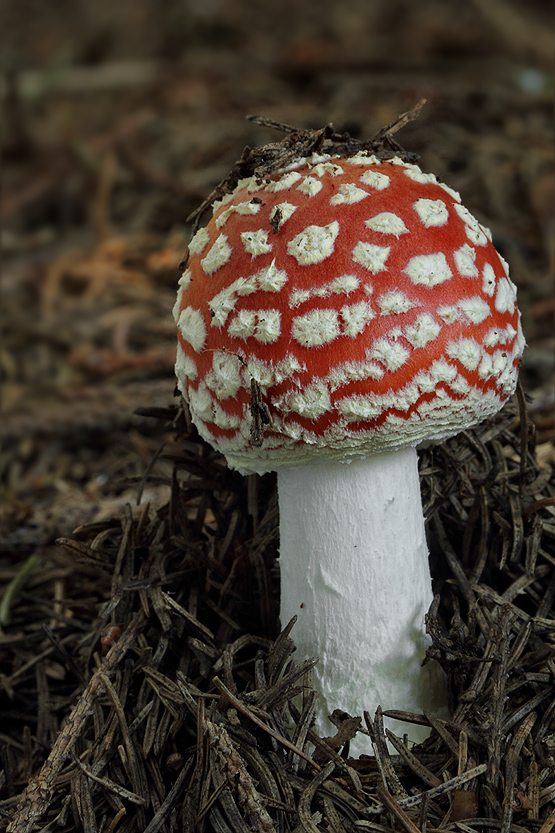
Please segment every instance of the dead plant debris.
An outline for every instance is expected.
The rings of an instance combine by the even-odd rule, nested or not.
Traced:
[[[446,2],[374,2],[289,4],[296,21],[293,34],[288,4],[268,4],[254,27],[252,3],[185,4],[164,12],[155,0],[134,0],[132,5],[76,0],[63,16],[55,3],[34,4],[32,22],[21,3],[2,4],[0,32],[7,71],[0,93],[5,116],[2,135],[2,288],[0,514],[0,580],[5,589],[0,616],[0,829],[106,833],[304,831],[505,831],[549,833],[555,829],[555,553],[553,375],[553,115],[548,3],[530,0],[521,12],[511,0],[478,0],[461,6],[456,18]],[[437,595],[428,619],[433,655],[447,670],[454,700],[451,721],[390,710],[351,716],[334,712],[332,737],[320,738],[311,727],[315,703],[310,664],[295,664],[293,625],[277,622],[277,508],[274,478],[238,478],[188,427],[183,412],[171,407],[175,329],[171,319],[180,262],[186,247],[185,219],[233,166],[243,147],[274,140],[265,125],[302,124],[298,142],[350,146],[425,96],[429,105],[406,129],[406,144],[420,155],[422,167],[444,178],[491,229],[517,284],[528,346],[520,375],[533,401],[512,403],[493,421],[421,455],[421,476]],[[274,155],[250,160],[262,176],[293,149],[277,141]],[[365,734],[370,757],[352,761],[347,747],[355,732]],[[432,735],[422,747],[409,743],[412,723],[431,725]],[[264,113],[264,125],[240,118],[244,113]]]
[[[3,732],[0,813],[7,833],[37,830],[204,831],[272,833],[276,831],[485,831],[551,831],[555,816],[555,483],[550,470],[539,466],[534,455],[534,432],[517,397],[494,419],[420,456],[422,487],[437,594],[428,616],[429,656],[438,660],[448,675],[453,707],[450,720],[390,710],[387,703],[360,717],[334,712],[335,736],[320,739],[311,727],[316,695],[311,686],[311,660],[295,664],[294,621],[278,632],[276,601],[278,533],[274,476],[244,479],[226,469],[223,460],[187,429],[184,414],[175,408],[153,415],[172,424],[180,440],[162,454],[173,466],[168,503],[80,527],[47,556],[37,584],[26,589],[12,612],[12,627],[0,639],[3,697],[19,705]],[[368,756],[349,758],[349,742],[358,731],[368,736]],[[431,726],[430,738],[416,747],[409,742],[412,722]],[[384,716],[397,720],[398,733],[384,727]],[[51,618],[48,628],[40,626],[43,612]]]
[[[201,217],[213,202],[232,192],[241,179],[253,176],[261,180],[301,158],[309,156],[314,153],[332,153],[347,157],[353,156],[360,151],[368,151],[382,159],[387,159],[397,155],[409,162],[417,162],[419,157],[416,153],[405,150],[393,137],[395,133],[417,118],[427,99],[422,98],[417,104],[380,130],[368,140],[360,140],[353,137],[347,132],[339,133],[330,122],[319,130],[309,130],[281,123],[269,118],[250,115],[246,119],[263,127],[277,130],[289,134],[281,141],[263,145],[255,148],[245,147],[241,158],[227,176],[187,219],[193,223],[193,232],[197,229]],[[280,225],[278,219],[274,228],[274,234]]]

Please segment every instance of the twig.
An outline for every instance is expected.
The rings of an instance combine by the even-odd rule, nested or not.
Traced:
[[[555,807],[554,807],[541,826],[538,831],[538,833],[551,833],[555,826]]]
[[[420,832],[414,823],[407,815],[390,793],[385,788],[378,786],[378,794],[382,801],[386,810],[393,814],[404,830],[408,833],[420,833]]]
[[[216,724],[209,720],[205,720],[205,725],[210,738],[210,743],[215,752],[220,769],[224,773],[227,780],[237,792],[239,804],[251,822],[251,827],[259,833],[276,833],[276,829],[273,821],[266,810],[262,799],[256,788],[255,784],[224,726]]]
[[[235,697],[218,677],[214,677],[213,682],[216,687],[231,703],[235,708],[247,717],[256,725],[284,746],[307,761],[315,770],[322,772],[321,767],[301,749],[297,747],[277,732],[272,729],[254,714],[239,698]]]
[[[427,100],[422,97],[414,107],[400,115],[391,123],[377,132],[370,140],[370,144],[377,144],[383,140],[386,136],[389,136],[399,131],[409,123],[415,120],[419,115]]]
[[[21,797],[13,817],[5,833],[30,833],[35,823],[42,817],[49,807],[53,794],[54,785],[64,763],[71,754],[96,701],[105,690],[105,681],[112,676],[126,654],[134,644],[145,623],[145,618],[140,611],[122,635],[112,646],[102,664],[101,668],[95,671],[87,687],[80,698],[78,703],[71,713],[64,728],[57,738],[52,749],[39,774],[27,787]]]
[[[243,154],[227,177],[215,187],[209,197],[186,219],[193,224],[193,231],[197,230],[202,214],[216,200],[233,191],[240,180],[252,176],[262,180],[297,159],[309,156],[316,152],[328,152],[342,156],[350,157],[361,151],[367,151],[384,158],[389,158],[396,153],[408,161],[415,162],[419,159],[416,154],[406,151],[393,139],[393,135],[410,122],[417,118],[426,100],[422,98],[412,109],[402,114],[367,141],[354,139],[349,133],[339,134],[331,123],[318,130],[310,130],[298,128],[263,117],[254,115],[247,116],[248,120],[259,125],[279,130],[288,134],[283,140],[254,148],[246,147]]]
[[[481,764],[431,789],[425,793],[429,799],[436,798],[460,787],[467,782],[480,775],[484,774],[487,770],[487,764]],[[403,808],[408,808],[416,805],[422,800],[424,793],[423,793],[403,799],[398,802],[399,806]]]

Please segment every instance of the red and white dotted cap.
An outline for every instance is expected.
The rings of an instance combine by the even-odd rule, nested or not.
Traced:
[[[461,203],[458,193],[398,157],[382,162],[366,151],[347,158],[324,155],[301,160],[263,181],[253,177],[240,181],[233,192],[214,205],[214,216],[190,241],[188,266],[182,277],[174,313],[178,328],[177,379],[200,434],[239,470],[262,472],[321,459],[348,459],[444,439],[496,413],[515,389],[519,362],[524,345],[514,287],[505,262],[492,245],[490,234]],[[252,430],[259,410],[267,421],[260,436]]]

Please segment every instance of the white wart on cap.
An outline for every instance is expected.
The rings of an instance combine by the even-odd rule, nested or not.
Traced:
[[[495,413],[515,389],[519,362],[524,345],[514,287],[506,265],[491,243],[490,233],[461,205],[459,195],[420,169],[397,158],[382,162],[364,152],[349,158],[322,156],[302,161],[264,181],[242,180],[233,193],[214,206],[214,218],[194,236],[174,313],[179,330],[176,369],[179,384],[200,434],[239,470],[263,472],[320,458],[347,459],[445,438]],[[261,437],[253,443],[253,379],[266,417]]]

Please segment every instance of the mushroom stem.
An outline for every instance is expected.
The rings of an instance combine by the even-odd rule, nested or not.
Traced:
[[[436,712],[446,703],[444,679],[440,667],[433,661],[420,668],[429,640],[425,632],[424,617],[433,599],[415,448],[379,454],[349,464],[333,461],[282,469],[277,473],[280,513],[281,621],[284,626],[294,614],[299,617],[292,634],[301,660],[312,655],[320,658],[315,670],[315,686],[321,696],[317,727],[324,734],[334,733],[325,717],[337,708],[359,716],[366,710],[373,714],[377,706],[420,712],[424,709]],[[370,742],[359,735],[352,751],[371,753]],[[412,740],[422,740],[429,732],[411,725],[409,735]]]

